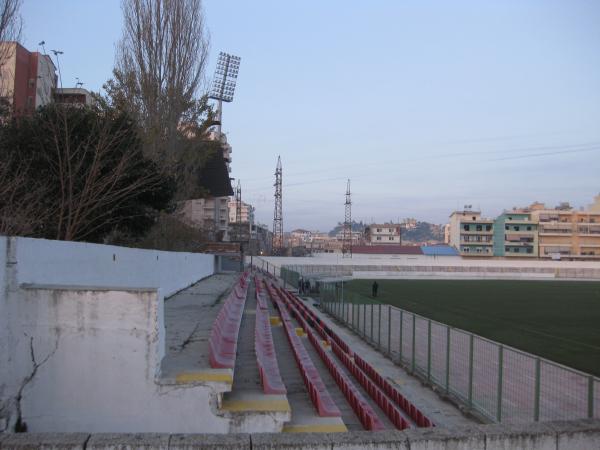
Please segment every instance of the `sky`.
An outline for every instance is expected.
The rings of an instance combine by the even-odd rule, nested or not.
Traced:
[[[553,206],[564,200],[577,207],[588,205],[600,191],[600,4],[597,0],[531,0],[461,1],[397,0],[357,1],[203,0],[211,44],[211,56],[205,79],[210,82],[219,50],[242,57],[234,101],[224,106],[223,127],[233,148],[232,177],[241,180],[243,200],[255,205],[257,220],[270,226],[273,220],[274,169],[279,154],[283,164],[283,210],[285,231],[297,228],[326,231],[344,219],[346,180],[351,179],[353,220],[369,222],[396,221],[405,217],[445,224],[451,211],[470,205],[493,217],[505,209],[541,201]],[[87,89],[98,91],[111,75],[116,44],[121,34],[121,13],[119,0],[23,0],[24,46],[33,51],[43,39],[47,50],[63,50],[59,63],[64,86],[73,86],[78,77]]]

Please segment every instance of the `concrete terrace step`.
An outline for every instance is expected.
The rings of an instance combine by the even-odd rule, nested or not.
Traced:
[[[240,274],[218,274],[207,278],[165,300],[166,354],[162,361],[161,372],[158,382],[165,385],[178,384],[210,384],[218,392],[223,392],[231,390],[233,379],[233,369],[214,369],[210,367],[208,341],[213,323],[220,309],[224,297],[230,292],[238,278]]]

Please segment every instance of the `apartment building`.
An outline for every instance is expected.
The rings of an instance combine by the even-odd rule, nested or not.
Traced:
[[[401,245],[401,229],[399,224],[385,223],[383,224],[371,224],[365,228],[365,243],[368,245],[385,245],[392,244]]]
[[[597,195],[593,204],[586,209],[580,210],[562,208],[548,209],[542,204],[537,204],[531,213],[539,225],[538,235],[539,239],[539,257],[557,259],[562,258],[600,260],[600,195]]]
[[[538,258],[538,228],[537,219],[533,217],[529,210],[519,210],[515,209],[510,211],[506,211],[499,215],[494,222],[493,247],[493,256],[518,257],[525,257]]]
[[[206,231],[210,239],[216,241],[229,241],[229,196],[234,195],[229,175],[231,171],[230,167],[232,148],[228,143],[226,135],[211,132],[209,138],[213,140],[220,140],[222,151],[214,154],[206,164],[202,171],[200,182],[212,195],[205,198],[188,200],[183,203],[180,211],[182,219],[190,225]]]
[[[458,250],[462,256],[485,256],[489,257],[493,256],[493,247],[494,219],[482,218],[480,212],[469,209],[459,211],[454,211],[450,216],[449,227],[449,244]]]
[[[12,110],[17,115],[26,115],[31,114],[39,107],[52,101],[52,93],[57,84],[56,68],[49,56],[38,52],[30,52],[17,42],[0,42],[0,53],[4,60],[0,62],[0,96],[6,99]]]

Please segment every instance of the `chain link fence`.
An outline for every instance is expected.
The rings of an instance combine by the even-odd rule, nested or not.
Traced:
[[[395,362],[415,374],[472,411],[478,413],[490,421],[510,423],[588,418],[600,418],[600,379],[584,373],[536,356],[426,318],[390,305],[378,303],[350,291],[344,291],[344,282],[320,281],[316,278],[312,281],[317,284],[322,308]],[[294,270],[282,268],[282,274],[290,284],[300,276]],[[310,273],[301,275],[310,278]]]

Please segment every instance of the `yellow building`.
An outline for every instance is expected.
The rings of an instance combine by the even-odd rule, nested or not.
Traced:
[[[539,251],[539,258],[560,258],[579,259],[600,260],[600,195],[595,197],[595,202],[586,210],[564,209],[548,209],[542,204],[533,204],[531,210],[532,219],[538,223]]]

